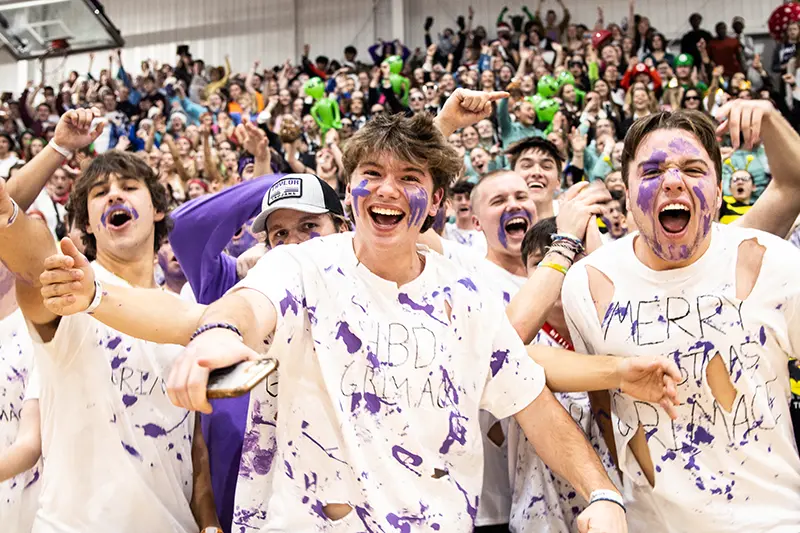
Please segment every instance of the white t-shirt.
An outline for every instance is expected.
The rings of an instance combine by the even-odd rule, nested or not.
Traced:
[[[488,251],[486,239],[483,232],[475,230],[463,230],[457,227],[457,225],[448,223],[445,227],[444,238],[472,248],[478,254],[485,257]]]
[[[4,159],[0,159],[0,177],[7,179],[9,178],[11,168],[20,161],[16,154],[12,152]]]
[[[238,286],[260,291],[274,303],[279,319],[269,354],[281,363],[276,471],[264,531],[351,531],[360,529],[471,532],[477,512],[483,466],[478,413],[483,408],[504,419],[529,405],[544,388],[544,371],[531,360],[500,306],[485,287],[451,262],[421,247],[427,263],[420,277],[400,287],[371,273],[354,255],[352,234],[338,234],[278,248],[265,255]],[[347,503],[354,511],[334,523],[326,517],[322,507],[330,503]]]
[[[651,271],[637,259],[632,248],[637,233],[604,246],[569,270],[561,295],[574,344],[579,351],[625,356],[668,355],[680,366],[683,379],[679,387],[679,418],[673,423],[659,405],[635,400],[619,391],[612,391],[612,419],[618,456],[631,497],[630,512],[651,517],[646,526],[649,533],[673,532],[736,533],[746,531],[797,532],[800,522],[800,464],[789,412],[788,356],[800,354],[800,251],[784,241],[762,232],[714,224],[710,249],[689,267],[661,272]],[[736,299],[736,266],[740,242],[754,238],[766,249],[759,277],[750,295],[743,301]],[[729,413],[715,399],[708,384],[707,365],[718,354],[730,374],[730,379],[738,394]],[[586,267],[591,265],[610,279],[616,291],[603,321],[598,318],[588,286]],[[655,488],[651,490],[627,444],[641,424],[646,433],[651,458],[655,467]]]
[[[59,203],[53,201],[46,189],[42,189],[32,205],[29,209],[27,213],[36,212],[41,213],[54,239],[58,240],[56,233],[56,229],[59,219],[63,222],[66,228],[66,221],[67,213],[65,207]]]
[[[52,342],[42,343],[33,325],[28,325],[35,342],[37,368],[41,381],[40,407],[42,426],[42,445],[47,471],[43,479],[40,506],[33,533],[90,533],[158,531],[181,533],[196,533],[197,527],[189,505],[192,489],[192,442],[195,415],[171,404],[166,394],[165,376],[182,347],[171,345],[159,345],[132,338],[106,326],[86,313],[62,318]],[[127,286],[126,282],[93,262],[96,277],[104,283]]]
[[[529,442],[519,425],[512,419],[509,425],[509,468],[512,490],[512,503],[509,529],[515,533],[578,533],[576,517],[585,510],[587,503],[568,482],[557,476],[547,467]],[[622,484],[607,445],[592,415],[588,393],[554,393],[556,397],[586,435],[614,483],[621,488]],[[558,348],[562,348],[553,338],[541,329],[532,343]]]
[[[17,436],[23,402],[39,398],[33,368],[33,346],[21,311],[17,310],[0,322],[0,448],[5,449],[13,444]],[[0,525],[11,532],[30,532],[36,512],[38,497],[41,484],[42,465],[40,460],[32,469],[4,482],[0,482]]]
[[[484,451],[484,481],[476,524],[480,526],[504,524],[509,522],[512,493],[509,477],[508,438],[509,420],[505,419],[500,421],[504,437],[501,447],[489,438],[489,432],[498,421],[490,412],[481,411],[480,418]],[[443,255],[468,271],[476,279],[483,281],[492,291],[498,302],[502,302],[503,309],[524,284],[528,278],[514,275],[484,258],[486,254],[478,255],[475,250],[452,241],[442,240]]]

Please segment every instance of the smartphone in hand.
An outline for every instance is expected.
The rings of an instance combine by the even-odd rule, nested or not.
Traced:
[[[274,359],[267,358],[253,361],[246,361],[227,367],[215,370],[210,373],[207,389],[207,399],[214,399],[231,398],[241,396],[246,394],[278,368],[278,362]]]

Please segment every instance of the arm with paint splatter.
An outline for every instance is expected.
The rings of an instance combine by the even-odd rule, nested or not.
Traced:
[[[174,226],[169,236],[170,243],[199,303],[208,304],[218,299],[238,282],[235,258],[223,252],[225,247],[246,222],[260,213],[262,199],[267,190],[279,179],[280,175],[271,175],[238,184],[213,195],[208,195],[188,202],[171,214]]]
[[[783,238],[791,228],[800,211],[800,136],[775,108],[767,101],[760,100],[754,101],[735,100],[724,105],[717,113],[718,120],[723,121],[717,131],[718,135],[729,131],[734,148],[739,148],[740,132],[744,135],[745,147],[751,148],[753,143],[761,139],[765,148],[772,176],[772,180],[753,207],[744,215],[731,224],[761,230]]]

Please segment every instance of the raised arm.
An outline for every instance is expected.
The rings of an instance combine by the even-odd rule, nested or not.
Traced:
[[[186,301],[159,289],[134,288],[114,285],[100,285],[102,292],[100,305],[91,312],[93,317],[112,328],[130,336],[156,343],[186,345],[195,329],[200,318],[205,310],[205,306]],[[41,273],[41,299],[48,310],[57,316],[66,316],[86,311],[96,296],[95,274],[90,264],[68,237],[61,241],[61,252],[48,257],[44,263],[45,270]]]
[[[225,247],[244,224],[260,212],[262,199],[267,190],[279,179],[281,175],[271,175],[237,184],[218,193],[201,197],[186,203],[171,214],[174,225],[169,237],[174,252],[199,302],[210,303],[218,299],[238,281],[236,259],[224,253]]]
[[[777,110],[768,101],[758,100],[753,101],[735,100],[724,105],[717,113],[717,118],[722,122],[717,131],[719,136],[729,131],[734,149],[739,147],[740,131],[744,138],[745,147],[749,149],[761,138],[769,161],[772,180],[759,199],[748,212],[732,224],[762,230],[784,238],[800,212],[800,136]]]
[[[224,182],[224,178],[220,172],[218,166],[215,162],[214,157],[212,153],[210,141],[210,131],[206,126],[202,126],[201,141],[203,146],[204,156],[204,167],[207,175],[212,182],[220,183]]]
[[[254,172],[255,176],[264,176],[271,173],[271,156],[269,148],[269,141],[266,133],[250,121],[247,117],[243,117],[243,123],[236,127],[236,136],[239,140],[241,144],[254,158]]]

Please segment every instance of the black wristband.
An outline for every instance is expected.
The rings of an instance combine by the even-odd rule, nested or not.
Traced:
[[[589,505],[600,501],[604,501],[611,502],[621,507],[625,513],[627,513],[627,509],[626,509],[625,505],[624,505],[618,501],[614,500],[610,498],[601,497],[597,497],[590,502]]]
[[[200,326],[190,337],[190,342],[197,338],[201,334],[213,329],[226,329],[233,332],[238,335],[240,340],[243,341],[243,337],[241,333],[237,327],[231,324],[225,323],[211,323]]]

